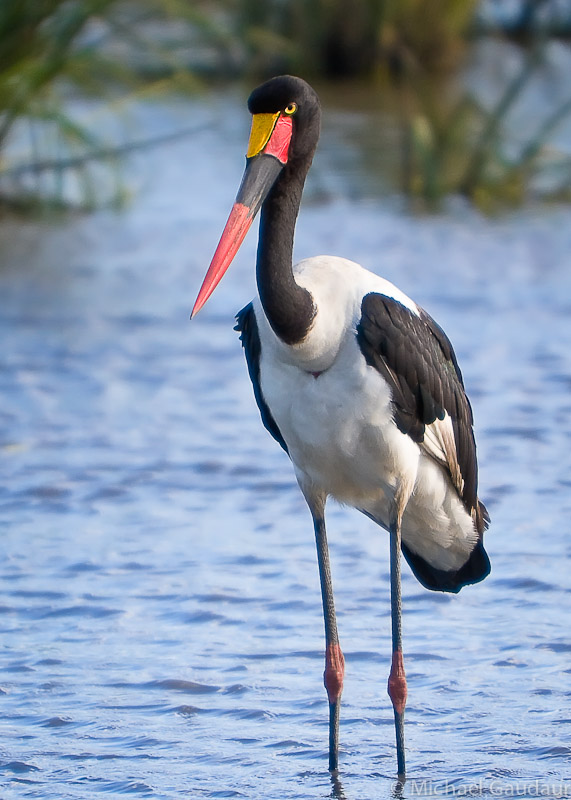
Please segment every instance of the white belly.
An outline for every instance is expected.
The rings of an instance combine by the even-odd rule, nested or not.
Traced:
[[[377,372],[367,366],[354,337],[344,344],[332,366],[318,376],[294,366],[281,364],[261,357],[261,384],[263,393],[287,445],[297,472],[340,502],[363,508],[383,497],[390,497],[403,475],[415,474],[419,455],[419,446],[399,432],[392,419],[389,387]]]

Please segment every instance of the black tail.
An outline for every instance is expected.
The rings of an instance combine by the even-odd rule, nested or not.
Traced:
[[[402,552],[416,577],[423,586],[431,590],[458,593],[464,586],[482,581],[490,572],[490,562],[481,540],[480,540],[470,555],[469,559],[460,569],[449,571],[439,569],[432,566],[420,556],[410,550],[406,545],[402,542]]]

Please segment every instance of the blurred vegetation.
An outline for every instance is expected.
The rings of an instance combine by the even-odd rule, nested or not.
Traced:
[[[548,0],[525,0],[526,58],[520,73],[508,84],[496,106],[488,111],[464,91],[441,87],[453,85],[476,30],[477,0],[282,0],[0,0],[0,201],[26,209],[47,201],[51,207],[67,206],[70,172],[76,185],[77,205],[90,209],[99,202],[95,165],[105,165],[114,184],[113,202],[121,202],[124,193],[118,168],[123,153],[146,142],[111,146],[97,124],[76,116],[74,98],[105,99],[119,109],[124,100],[157,92],[192,91],[212,78],[246,76],[252,81],[285,71],[328,80],[362,77],[396,94],[400,110],[402,191],[431,209],[450,193],[462,193],[485,210],[524,201],[531,180],[541,167],[545,141],[562,118],[571,111],[571,99],[553,112],[516,154],[507,155],[505,120],[540,63],[543,44],[534,33],[534,15]],[[31,159],[14,165],[7,155],[7,144],[15,126],[29,138]]]
[[[381,31],[382,52],[388,55],[390,64],[395,64],[398,70],[413,69],[429,74],[447,72],[457,67],[465,51],[469,36],[473,28],[474,20],[479,0],[434,0],[429,6],[422,0],[384,0]]]
[[[111,0],[0,0],[0,202],[24,209],[47,203],[52,207],[69,204],[64,192],[64,173],[72,171],[78,185],[79,205],[90,208],[99,201],[92,168],[95,161],[106,163],[115,186],[114,201],[119,202],[123,193],[117,174],[118,156],[126,147],[111,148],[96,124],[83,122],[71,110],[71,97],[104,98],[117,104],[122,95],[170,89],[185,90],[196,88],[197,82],[193,72],[183,67],[182,51],[188,44],[188,28],[214,40],[213,23],[197,5],[178,0],[146,0],[133,4]],[[25,131],[30,144],[31,160],[23,164],[7,163],[6,145],[15,125]]]
[[[479,0],[393,0],[255,0],[220,0],[219,8],[225,11],[229,32],[234,41],[241,43],[238,65],[259,76],[287,72],[330,78],[369,76],[379,69],[388,69],[397,72],[410,63],[429,72],[438,72],[455,68],[463,51]]]
[[[442,87],[421,77],[408,82],[399,95],[401,111],[401,185],[403,193],[410,198],[415,206],[431,210],[438,209],[443,199],[451,194],[463,195],[483,211],[490,213],[502,208],[521,205],[530,198],[530,188],[549,172],[557,175],[550,188],[538,193],[545,199],[571,201],[571,155],[553,151],[548,144],[550,137],[560,123],[571,114],[571,96],[541,120],[535,120],[529,131],[519,132],[518,143],[507,131],[507,121],[512,108],[521,97],[542,61],[542,48],[536,45],[527,51],[521,69],[503,88],[496,103],[489,110],[471,94],[465,91],[442,92]]]
[[[419,70],[409,69],[399,95],[401,123],[402,191],[416,206],[431,210],[438,209],[443,199],[450,195],[462,195],[487,214],[503,208],[521,205],[530,198],[532,189],[543,179],[544,187],[537,195],[545,200],[571,201],[571,154],[554,151],[549,145],[550,137],[562,121],[571,114],[571,94],[542,119],[534,119],[525,131],[509,132],[509,115],[541,68],[545,66],[546,38],[536,34],[524,50],[521,67],[500,91],[498,99],[491,108],[486,108],[473,93],[455,87],[450,91],[442,91],[442,86],[427,79]]]

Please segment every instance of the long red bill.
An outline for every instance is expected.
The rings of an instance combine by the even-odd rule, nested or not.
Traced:
[[[290,118],[271,114],[254,115],[245,171],[235,202],[191,313],[191,318],[201,309],[211,295],[238,251],[256,215],[287,161],[289,144],[292,136],[292,123]]]
[[[251,214],[251,209],[242,203],[236,202],[234,204],[214,255],[210,266],[205,277],[191,313],[191,319],[202,307],[213,292],[238,251],[253,221],[254,215]]]

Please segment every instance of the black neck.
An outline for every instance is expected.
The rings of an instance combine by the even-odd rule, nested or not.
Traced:
[[[303,340],[309,330],[315,311],[311,294],[295,282],[292,268],[293,243],[296,220],[299,210],[303,188],[309,164],[301,166],[298,162],[295,169],[290,164],[283,170],[262,206],[256,271],[258,291],[266,317],[277,336],[286,344],[293,345]]]

